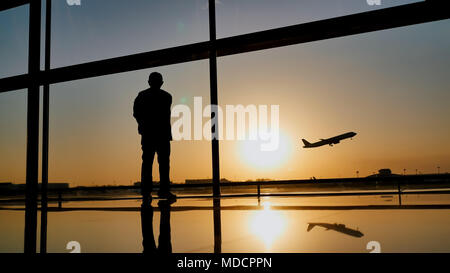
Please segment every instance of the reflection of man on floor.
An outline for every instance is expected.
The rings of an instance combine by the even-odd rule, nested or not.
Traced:
[[[170,119],[171,119],[171,112],[172,96],[167,92],[161,89],[163,82],[162,74],[155,72],[150,74],[148,81],[150,88],[140,92],[134,101],[133,114],[138,124],[138,131],[141,135],[142,155],[141,184],[141,190],[145,201],[150,198],[153,186],[152,168],[155,154],[157,154],[159,167],[160,179],[160,189],[157,194],[161,198],[172,199],[177,197],[170,192],[170,181],[169,177],[170,163],[170,142],[172,139]]]
[[[154,254],[160,253],[161,254],[168,253],[172,253],[171,237],[170,222],[170,212],[171,204],[175,201],[161,200],[158,203],[161,215],[160,216],[160,233],[158,241],[158,247],[156,247],[153,230],[153,207],[147,202],[143,202],[141,209],[141,219],[143,242],[143,253]]]

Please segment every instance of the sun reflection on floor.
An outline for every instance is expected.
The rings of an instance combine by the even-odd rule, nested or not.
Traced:
[[[261,211],[257,211],[254,216],[250,218],[249,226],[251,233],[255,235],[260,240],[265,244],[266,251],[270,251],[275,240],[280,237],[285,230],[286,226],[286,220],[283,216],[279,211],[275,211],[271,209],[271,202],[263,202],[263,208]]]

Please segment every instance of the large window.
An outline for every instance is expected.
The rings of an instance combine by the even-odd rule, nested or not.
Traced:
[[[449,16],[437,8],[437,1],[400,0],[396,1],[354,0],[325,1],[269,0],[186,0],[130,1],[116,0],[76,1],[52,0],[51,63],[50,71],[35,72],[38,60],[29,49],[29,37],[41,44],[40,68],[44,70],[45,0],[40,14],[31,4],[0,12],[0,156],[0,182],[27,183],[27,189],[32,189],[41,177],[44,138],[33,134],[38,127],[44,137],[43,100],[32,94],[50,82],[48,179],[50,183],[67,183],[71,186],[131,186],[140,180],[141,164],[140,138],[133,115],[133,103],[139,91],[148,88],[147,80],[150,72],[159,71],[164,77],[163,89],[173,94],[172,116],[171,179],[174,183],[194,182],[209,183],[219,189],[218,178],[234,181],[263,180],[283,180],[367,176],[383,168],[390,168],[395,174],[429,173],[450,168],[449,119],[450,81],[447,74],[450,69],[450,22],[441,20]],[[62,252],[70,234],[83,244],[84,252],[140,252],[139,215],[140,197],[136,188],[121,189],[123,202],[114,207],[111,200],[98,204],[81,196],[76,203],[66,198],[79,198],[80,189],[65,195],[64,213],[59,213],[63,203],[60,192],[52,191],[48,214],[48,252]],[[211,208],[211,199],[191,201],[202,209],[192,218],[183,211],[193,207],[177,208],[173,220],[173,236],[184,239],[172,249],[191,252],[220,251],[221,237],[220,199],[214,198]],[[0,226],[0,251],[23,251],[23,212],[13,204],[0,212],[0,222],[14,224]],[[38,191],[27,191],[25,252],[35,252]],[[331,147],[304,150],[302,139],[312,142],[352,131],[357,133],[355,138]],[[220,145],[210,139],[210,103],[217,95],[224,119],[219,119]],[[248,126],[239,137],[239,118],[231,113],[236,123],[229,123],[229,105],[242,112],[244,124],[252,122],[245,110],[256,109],[256,139]],[[234,213],[224,213],[224,251],[236,251],[239,232],[231,237]],[[217,43],[210,37],[209,26],[215,26],[207,3],[216,3]],[[29,34],[29,18],[42,19],[41,28]],[[265,132],[276,133],[262,138],[258,133],[263,117],[266,122]],[[303,26],[295,25],[343,16],[347,17]],[[108,195],[111,188],[85,190]],[[158,164],[153,164],[153,179],[159,181]],[[209,194],[212,187],[203,187],[200,194]],[[33,110],[41,104],[39,120]],[[374,15],[380,15],[379,23],[371,23]],[[239,202],[228,199],[237,211]],[[183,224],[188,221],[193,230],[185,229]],[[267,227],[266,222],[256,222],[258,227]],[[403,16],[395,16],[405,10],[412,12]],[[217,168],[212,162],[220,162],[220,176]],[[307,223],[302,213],[299,224]],[[409,6],[382,10],[416,2]],[[261,206],[260,194],[255,203]],[[97,243],[89,241],[94,236],[98,239]],[[364,22],[353,27],[360,18]],[[133,233],[122,237],[124,231]],[[210,54],[217,50],[219,57]],[[314,33],[314,26],[322,30]]]

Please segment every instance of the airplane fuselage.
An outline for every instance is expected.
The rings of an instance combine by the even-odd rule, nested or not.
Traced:
[[[320,141],[313,143],[309,143],[307,140],[303,139],[302,140],[304,144],[303,148],[313,148],[322,146],[327,145],[333,146],[333,144],[337,144],[341,142],[340,141],[345,139],[354,137],[357,134],[354,132],[349,132],[331,138],[325,139],[321,139]]]

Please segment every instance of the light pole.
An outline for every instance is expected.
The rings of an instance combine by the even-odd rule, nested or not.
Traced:
[[[358,179],[359,177],[359,171],[357,169],[356,173]]]
[[[440,173],[440,166],[437,166],[438,172],[438,176]]]
[[[403,174],[406,175],[406,169],[404,167],[403,171]]]

